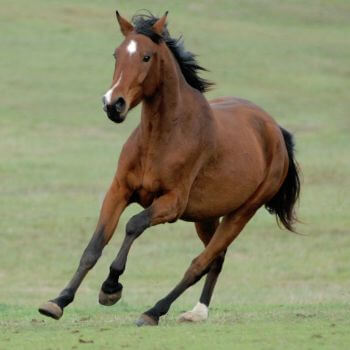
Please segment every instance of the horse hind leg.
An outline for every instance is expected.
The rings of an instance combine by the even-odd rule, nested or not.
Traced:
[[[280,165],[280,158],[276,157],[271,165],[265,180],[247,202],[237,210],[227,215],[223,218],[209,242],[203,251],[194,259],[181,280],[175,288],[166,296],[157,302],[153,307],[142,314],[136,324],[139,326],[148,325],[155,325],[159,323],[159,318],[168,312],[173,302],[188,288],[197,282],[204,275],[209,271],[211,265],[219,256],[225,252],[227,248],[239,234],[258,209],[277,191],[280,184],[276,184],[283,174],[283,170]]]
[[[262,206],[266,202],[266,198],[270,198],[272,193],[276,192],[276,184],[283,174],[282,175],[283,170],[275,160],[274,167],[270,167],[269,175],[251,199],[236,212],[229,215],[224,218],[223,223],[219,227],[220,231],[226,222],[229,224],[235,225],[246,222],[255,214],[256,210]],[[211,264],[200,299],[196,306],[192,310],[180,315],[178,321],[183,322],[187,321],[192,322],[205,321],[208,317],[208,308],[217,279],[221,271],[224,262],[226,250],[219,254]],[[206,247],[209,244],[218,224],[218,221],[215,228],[207,223],[200,223],[196,224],[197,233]]]
[[[225,259],[226,249],[213,261],[207,274],[206,280],[199,300],[192,310],[186,312],[180,315],[177,322],[200,322],[208,320],[209,306],[214,289]]]
[[[169,294],[159,301],[150,309],[143,313],[136,323],[138,326],[149,325],[157,325],[161,316],[165,315],[168,311],[172,303],[188,288],[200,280],[202,276],[206,274],[210,269],[211,265],[219,256],[225,252],[227,248],[238,235],[249,220],[255,213],[257,208],[245,208],[230,214],[223,218],[208,244],[202,252],[194,259],[181,280],[177,285]]]
[[[217,280],[222,268],[224,262],[226,251],[218,256],[213,262],[210,266],[202,292],[199,301],[192,310],[186,312],[180,315],[177,322],[199,322],[207,320],[208,316],[208,310],[211,299]],[[195,225],[197,233],[199,237],[206,247],[215,232],[217,227],[219,224],[219,219],[203,222],[197,222]]]

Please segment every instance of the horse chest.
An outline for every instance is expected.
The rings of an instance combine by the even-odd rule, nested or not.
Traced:
[[[154,199],[158,196],[161,191],[160,180],[157,178],[153,176],[147,175],[148,176],[144,176],[142,180],[141,185],[137,190],[137,200],[143,207],[147,207],[151,205]]]
[[[160,188],[160,180],[159,178],[154,176],[151,174],[145,174],[142,180],[141,187],[142,190],[150,193],[154,193],[159,192]]]

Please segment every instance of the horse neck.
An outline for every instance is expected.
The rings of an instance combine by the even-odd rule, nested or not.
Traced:
[[[162,49],[161,65],[161,81],[157,90],[154,95],[143,100],[141,120],[141,130],[143,139],[148,141],[151,139],[160,141],[174,133],[178,133],[179,129],[183,129],[183,125],[191,123],[191,116],[186,113],[186,103],[196,98],[196,96],[185,80],[178,64],[169,49],[164,45]],[[180,122],[182,127],[179,127]]]

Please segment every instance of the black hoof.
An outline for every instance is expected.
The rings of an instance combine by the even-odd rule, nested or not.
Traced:
[[[142,314],[140,317],[135,323],[138,327],[145,326],[157,326],[159,322],[151,317],[145,314]]]
[[[63,314],[63,309],[55,303],[51,301],[45,303],[40,306],[38,310],[41,314],[52,318],[56,320],[60,319]]]
[[[101,305],[108,306],[114,305],[116,303],[121,299],[122,293],[122,289],[119,291],[115,293],[109,294],[105,293],[101,288],[99,295],[99,302]]]

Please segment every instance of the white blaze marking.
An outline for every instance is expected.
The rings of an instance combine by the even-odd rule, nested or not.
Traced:
[[[111,102],[111,97],[114,89],[120,84],[122,77],[123,72],[121,72],[120,76],[115,84],[108,90],[104,96],[105,98],[106,104],[110,104]]]
[[[127,47],[127,51],[128,51],[130,55],[132,55],[136,52],[137,48],[137,43],[133,40],[131,40]]]

